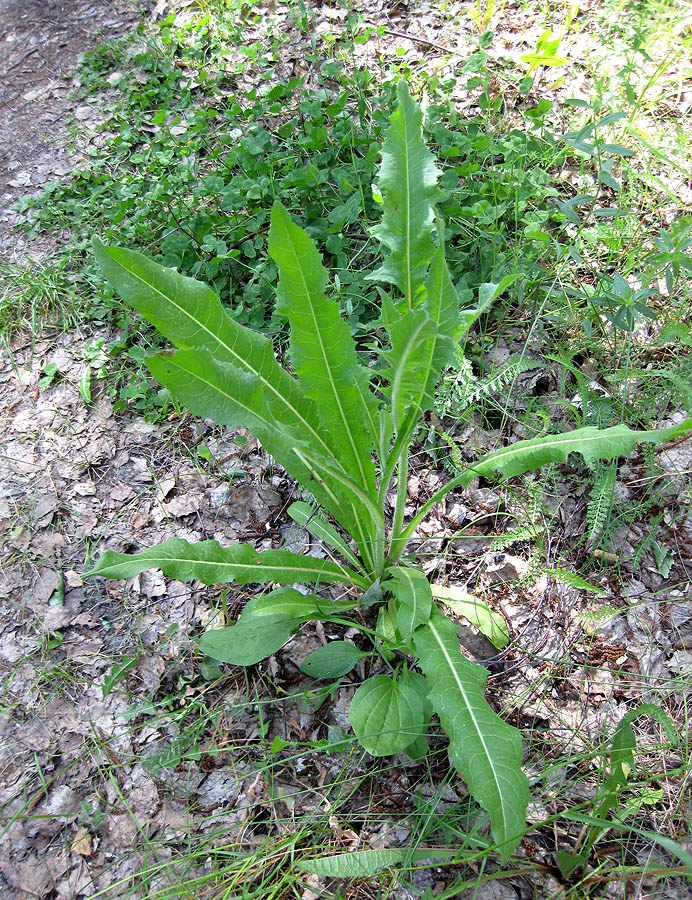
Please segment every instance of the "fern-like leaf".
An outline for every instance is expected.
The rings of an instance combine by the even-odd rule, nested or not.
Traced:
[[[533,541],[539,536],[544,533],[545,529],[539,525],[530,524],[523,526],[519,526],[493,538],[492,543],[492,549],[495,551],[501,551],[511,546],[515,543],[525,541]]]
[[[595,542],[601,535],[606,525],[613,502],[613,494],[617,473],[617,467],[614,463],[608,466],[602,466],[594,482],[587,507],[588,540]]]

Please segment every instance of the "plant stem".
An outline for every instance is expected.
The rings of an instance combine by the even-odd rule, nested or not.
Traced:
[[[403,550],[403,546],[399,549],[403,526],[404,511],[407,498],[408,476],[408,444],[407,442],[398,457],[397,467],[398,475],[396,504],[392,528],[392,534],[390,552],[390,560],[397,551],[399,555]]]
[[[393,538],[389,558],[389,563],[394,564],[398,561],[417,526],[425,517],[431,508],[443,499],[445,495],[458,486],[467,484],[474,475],[472,468],[467,468],[465,472],[451,480],[441,488],[425,503],[407,526],[396,538],[396,546]]]

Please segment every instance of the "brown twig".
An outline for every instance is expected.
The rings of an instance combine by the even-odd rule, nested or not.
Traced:
[[[458,51],[452,50],[444,46],[424,38],[386,28],[384,28],[384,33],[388,35],[401,38],[439,50],[450,55],[455,55],[459,56],[463,55]],[[366,23],[368,27],[379,28],[373,23]]]

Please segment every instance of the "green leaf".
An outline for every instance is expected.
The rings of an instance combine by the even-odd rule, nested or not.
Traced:
[[[423,762],[426,758],[430,749],[426,735],[419,735],[416,740],[406,747],[404,751],[408,757],[416,762]]]
[[[519,278],[519,274],[511,274],[503,277],[499,283],[486,282],[479,286],[479,302],[476,309],[466,310],[462,311],[462,315],[464,324],[464,331],[466,332],[479,316],[488,310],[493,303],[502,295],[507,288]]]
[[[354,732],[367,752],[374,756],[388,756],[404,750],[425,730],[424,708],[419,691],[415,687],[385,675],[378,675],[368,679],[358,688],[351,701],[349,717]]]
[[[87,575],[98,575],[111,578],[131,578],[150,568],[159,568],[169,577],[182,581],[198,580],[207,585],[236,582],[240,584],[276,582],[284,584],[322,582],[352,583],[365,589],[369,583],[356,573],[334,562],[299,555],[283,550],[255,551],[250,545],[238,544],[224,548],[216,541],[203,541],[192,544],[178,538],[174,538],[135,554],[128,554],[106,551]]]
[[[320,502],[347,525],[356,521],[356,517],[349,518],[348,508],[333,490],[311,481],[311,475],[296,450],[303,445],[312,445],[307,432],[295,423],[284,421],[280,428],[282,408],[280,404],[274,403],[264,384],[252,375],[226,363],[220,362],[199,349],[177,351],[173,354],[158,354],[148,358],[147,364],[152,374],[196,415],[213,418],[220,425],[248,427],[265,448],[292,476],[311,489]]]
[[[337,469],[343,468],[339,454],[333,452],[320,426],[316,407],[302,392],[298,383],[275,362],[272,341],[232,320],[216,295],[207,285],[158,264],[139,253],[121,248],[107,247],[94,237],[94,252],[102,271],[125,302],[137,310],[177,347],[186,352],[156,356],[148,362],[151,372],[194,412],[215,417],[220,423],[235,427],[251,425],[253,432],[267,450],[295,477],[307,485],[311,479],[295,453],[295,446],[306,445]],[[363,511],[353,510],[353,503],[341,503],[335,491],[321,491],[318,484],[315,495],[348,530],[356,530]]]
[[[430,690],[430,686],[425,676],[408,668],[404,668],[399,674],[398,678],[399,682],[414,691],[417,692],[423,705],[424,722],[427,724],[432,716],[434,711],[432,704],[429,697]]]
[[[305,595],[296,590],[289,588],[279,588],[268,593],[253,597],[246,605],[243,611],[243,617],[248,616],[258,617],[288,615],[294,618],[307,619],[325,619],[348,611],[357,605],[355,600],[333,601],[325,599],[313,594]]]
[[[379,546],[380,551],[379,555],[383,557],[384,547],[384,516],[376,497],[372,496],[351,477],[327,463],[324,459],[305,449],[296,449],[296,453],[307,468],[313,478],[323,490],[329,491],[333,489],[323,480],[326,476],[332,485],[346,494],[352,501],[360,504],[368,511],[370,519],[375,528],[374,543]],[[352,533],[362,555],[366,555],[372,548],[373,540],[354,529]]]
[[[300,667],[303,672],[309,676],[321,679],[334,679],[339,678],[348,673],[360,659],[370,654],[360,650],[348,641],[333,641],[315,650],[306,657]]]
[[[563,878],[568,879],[575,871],[583,866],[588,862],[589,858],[588,854],[574,854],[567,851],[558,849],[556,855],[556,861],[561,874]]]
[[[562,812],[563,817],[568,820],[605,829],[630,832],[638,835],[661,846],[672,855],[677,857],[688,870],[683,875],[687,880],[692,881],[692,854],[680,844],[664,835],[635,827],[630,824],[623,824],[614,820],[610,820],[594,816],[585,815],[567,810]]]
[[[506,623],[502,617],[491,609],[485,601],[457,586],[445,586],[433,584],[431,588],[433,597],[440,600],[453,611],[467,619],[471,624],[475,626],[499,649],[506,647],[510,638]]]
[[[410,98],[406,83],[402,78],[397,85],[399,106],[392,116],[382,149],[382,157],[377,184],[384,203],[382,223],[371,232],[389,252],[384,262],[369,278],[395,284],[403,294],[405,308],[411,309],[416,305],[434,249],[435,212],[434,204],[438,196],[436,184],[439,173],[432,154],[426,147],[422,137],[422,113],[420,107]]]
[[[439,174],[432,155],[423,141],[421,109],[409,96],[404,80],[398,83],[399,107],[393,115],[383,148],[378,184],[383,201],[383,220],[372,233],[389,252],[382,266],[369,277],[396,284],[404,299],[385,298],[382,309],[383,321],[390,340],[390,348],[381,354],[391,367],[383,373],[391,385],[385,392],[389,398],[394,426],[398,429],[415,424],[422,413],[434,405],[434,391],[444,367],[453,363],[455,345],[460,335],[459,301],[447,269],[444,254],[444,224],[435,222],[436,181]]]
[[[392,659],[393,655],[388,648],[393,647],[399,649],[400,641],[393,618],[388,605],[382,604],[378,610],[378,616],[376,626],[376,633],[379,639],[385,644],[387,649],[383,647],[379,649],[385,659]]]
[[[433,256],[426,280],[425,299],[422,306],[436,326],[436,336],[425,346],[427,359],[423,366],[429,374],[424,396],[429,397],[440,380],[443,369],[449,365],[453,365],[456,359],[456,348],[462,333],[469,328],[460,321],[459,298],[451,279],[445,257],[444,242],[444,224],[438,222],[438,245]],[[424,403],[421,408],[430,408]]]
[[[119,662],[113,665],[106,676],[102,688],[102,698],[108,696],[116,685],[132,668],[136,666],[140,658],[139,654],[135,654],[126,657]]]
[[[432,606],[432,599],[431,588],[427,578],[421,569],[413,568],[397,567],[390,570],[391,577],[386,581],[384,586],[392,592],[396,599],[396,624],[403,640],[408,641],[416,628],[429,620]]]
[[[363,571],[362,563],[347,545],[345,541],[331,525],[318,517],[316,509],[308,503],[301,501],[295,501],[287,510],[289,516],[300,525],[304,527],[317,538],[340,553],[356,570]]]
[[[525,825],[525,813],[529,798],[528,782],[521,769],[522,745],[520,733],[500,719],[491,709],[483,696],[487,673],[482,667],[470,662],[461,653],[454,623],[433,607],[430,621],[414,632],[414,645],[419,658],[419,666],[430,683],[430,699],[450,740],[450,758],[464,779],[473,797],[490,816],[493,836],[505,862],[520,841]]]
[[[444,368],[455,363],[455,348],[462,331],[459,313],[459,300],[449,274],[444,255],[444,248],[441,242],[434,255],[425,283],[422,304],[411,311],[402,305],[396,305],[387,297],[383,303],[382,311],[385,328],[390,338],[391,348],[380,355],[390,363],[390,368],[382,373],[391,385],[386,391],[390,401],[394,426],[399,429],[406,417],[417,423],[421,414],[435,405],[434,393]]]
[[[206,631],[200,638],[199,649],[208,656],[218,661],[243,666],[253,665],[279,650],[299,625],[301,621],[288,616],[276,616],[257,619],[250,617],[246,620],[240,621],[234,626]]]
[[[398,308],[386,297],[382,307],[382,319],[391,342],[391,349],[382,351],[381,355],[391,366],[382,373],[389,383],[386,392],[389,401],[394,427],[399,430],[415,397],[423,395],[428,379],[428,372],[424,366],[426,345],[434,340],[437,328],[424,308],[419,308],[412,310]],[[413,417],[417,419],[418,411],[413,411]]]
[[[490,476],[496,471],[509,478],[555,462],[566,462],[570,453],[580,453],[587,462],[629,455],[639,443],[646,442],[656,444],[674,439],[692,430],[692,419],[688,419],[679,424],[659,430],[635,431],[622,424],[601,430],[593,426],[589,426],[569,432],[521,441],[492,452],[481,458],[461,477],[461,483],[467,483],[475,476]]]
[[[431,858],[446,859],[454,856],[454,851],[419,847],[415,850],[404,849],[365,850],[332,855],[310,860],[304,860],[298,863],[299,867],[305,871],[324,877],[339,878],[363,878],[370,877],[383,870],[405,862]]]
[[[377,402],[370,390],[370,371],[359,362],[349,327],[342,317],[336,303],[326,298],[324,292],[328,277],[320,255],[308,234],[293,222],[284,207],[277,201],[272,210],[268,245],[270,254],[279,267],[280,277],[277,293],[276,311],[287,316],[291,329],[290,347],[291,361],[305,395],[316,403],[318,417],[333,451],[343,462],[344,467],[363,489],[376,496],[375,473],[371,458],[372,444],[376,437]]]
[[[606,593],[603,588],[594,585],[575,573],[560,567],[544,568],[544,574],[551,576],[557,580],[579,589],[588,591],[592,593],[599,594]]]

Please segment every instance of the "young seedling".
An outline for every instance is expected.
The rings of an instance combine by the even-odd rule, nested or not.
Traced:
[[[269,339],[234,322],[210,288],[127,249],[109,248],[95,240],[95,253],[105,275],[123,298],[153,324],[179,349],[149,358],[150,372],[196,414],[215,419],[221,426],[247,426],[277,462],[309,492],[340,528],[315,517],[306,503],[295,503],[288,511],[336,552],[330,561],[276,549],[259,552],[246,543],[223,548],[217,542],[174,539],[132,555],[106,551],[90,574],[124,579],[156,566],[171,578],[214,584],[277,584],[286,586],[252,598],[234,626],[205,632],[199,648],[214,660],[248,666],[277,651],[300,626],[310,620],[347,622],[363,631],[377,652],[370,677],[355,691],[349,715],[355,735],[369,753],[379,757],[403,751],[418,759],[426,752],[426,727],[434,712],[450,739],[450,758],[490,819],[493,838],[506,861],[522,836],[529,790],[523,771],[521,734],[495,714],[484,698],[487,671],[461,654],[455,623],[439,609],[424,571],[401,558],[423,517],[451,490],[478,475],[511,477],[579,453],[588,461],[626,455],[641,441],[657,442],[673,438],[692,428],[692,420],[666,430],[633,432],[622,425],[602,431],[592,428],[520,442],[489,454],[439,490],[409,522],[405,522],[409,449],[423,414],[433,406],[435,388],[445,367],[454,364],[458,341],[513,279],[481,286],[477,308],[461,310],[445,261],[444,228],[436,213],[438,169],[422,138],[421,113],[402,80],[398,86],[398,102],[383,144],[378,186],[384,208],[381,224],[373,231],[384,251],[383,263],[369,277],[383,284],[382,320],[386,337],[378,367],[370,367],[360,355],[336,303],[324,296],[328,278],[316,247],[277,199],[272,210],[268,249],[279,270],[277,309],[289,322],[291,373],[278,365]],[[305,669],[320,677],[340,677],[354,667],[363,654],[346,642],[333,642],[308,659]],[[333,581],[353,588],[346,600],[332,601],[319,596],[319,586]],[[348,611],[378,605],[376,625],[368,628]],[[396,503],[391,523],[385,514],[385,501],[396,478]],[[299,583],[316,585],[307,596],[288,586]]]

